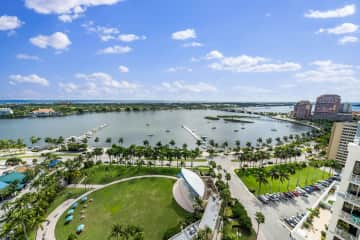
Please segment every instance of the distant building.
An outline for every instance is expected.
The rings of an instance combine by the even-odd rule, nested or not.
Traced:
[[[0,116],[6,116],[14,114],[13,113],[12,109],[10,108],[0,108]]]
[[[329,94],[325,95],[322,95],[318,97],[316,101],[314,113],[312,118],[315,120],[323,120],[342,121],[351,121],[352,119],[352,114],[350,113],[340,113],[341,107],[341,97],[338,95],[334,95]]]
[[[349,143],[348,148],[348,157],[346,161],[346,164],[342,172],[342,176],[338,192],[337,193],[337,198],[332,208],[332,214],[326,237],[327,240],[360,240],[360,176],[360,144],[359,140],[360,136],[360,131],[359,131],[354,143]]]
[[[306,119],[310,118],[311,114],[311,109],[312,107],[310,102],[308,101],[301,101],[297,103],[296,103],[294,107],[294,111],[293,114],[296,119]]]
[[[46,109],[39,109],[32,111],[32,116],[35,117],[47,117],[55,115],[56,113],[52,108],[48,108]]]
[[[341,101],[341,100],[340,96],[336,95],[322,95],[318,97],[317,98],[315,106],[313,119],[324,119],[335,120],[338,113],[340,109]]]
[[[340,108],[340,112],[343,113],[352,113],[352,104],[350,103],[342,103]]]
[[[360,128],[360,124],[355,122],[335,122],[333,125],[330,139],[328,148],[327,157],[329,159],[337,160],[340,164],[345,165],[348,154],[347,148],[349,143],[353,142],[355,138],[356,134],[358,128]]]

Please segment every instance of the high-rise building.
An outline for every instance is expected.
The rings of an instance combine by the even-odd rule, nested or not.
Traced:
[[[348,148],[348,157],[342,173],[342,179],[340,183],[337,195],[337,198],[332,209],[332,214],[326,237],[327,240],[360,240],[360,130],[358,130],[354,143],[349,143]]]
[[[321,120],[344,121],[351,121],[352,119],[352,114],[349,112],[340,113],[341,107],[341,97],[337,95],[325,94],[327,95],[322,95],[318,97],[316,101],[314,113],[312,118],[315,120]],[[345,110],[349,110],[349,108],[345,106]]]
[[[348,155],[348,149],[347,151],[348,144],[354,141],[358,127],[360,126],[360,124],[355,122],[335,122],[333,125],[330,139],[328,148],[327,157],[329,159],[337,160],[341,165],[345,165],[346,160]]]
[[[342,103],[340,107],[340,112],[343,113],[352,113],[352,104],[350,103]]]
[[[310,118],[311,114],[311,107],[312,107],[310,102],[308,101],[300,101],[296,103],[294,107],[294,113],[293,113],[295,118],[298,119],[306,119]]]
[[[336,118],[337,114],[340,110],[341,100],[340,96],[336,95],[322,95],[318,97],[317,98],[314,111],[314,116],[312,116],[316,119],[329,119],[331,120]]]

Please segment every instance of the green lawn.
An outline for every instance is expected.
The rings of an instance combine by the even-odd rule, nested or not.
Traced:
[[[175,180],[160,178],[150,178],[130,181],[113,185],[93,193],[88,197],[94,200],[92,203],[88,203],[88,207],[85,210],[85,219],[80,220],[80,211],[84,209],[81,203],[75,211],[74,220],[69,224],[64,226],[65,214],[59,220],[56,227],[56,239],[61,240],[66,240],[70,233],[74,233],[76,228],[80,224],[85,224],[85,231],[78,236],[78,240],[92,240],[107,239],[110,233],[112,225],[116,223],[136,225],[143,228],[144,234],[146,240],[161,240],[167,229],[177,226],[178,223],[186,218],[187,213],[179,207],[173,199],[172,194],[172,188]]]
[[[161,175],[176,176],[180,172],[180,168],[156,167],[133,167],[135,166],[128,167],[117,165],[98,165],[100,166],[95,166],[91,168],[84,170],[84,173],[88,176],[83,183],[92,184],[103,184],[111,182],[117,180],[130,177],[144,175]]]
[[[289,190],[294,190],[299,179],[299,186],[306,186],[306,176],[308,176],[308,180],[307,185],[309,185],[321,180],[328,178],[329,176],[328,172],[325,172],[317,168],[311,167],[307,167],[302,169],[296,170],[295,174],[290,176],[290,181]],[[249,190],[255,190],[257,195],[271,192],[271,183],[273,188],[273,192],[284,192],[288,191],[287,186],[288,188],[288,180],[282,183],[278,180],[271,181],[271,179],[268,179],[268,184],[262,185],[259,193],[258,188],[259,186],[255,179],[256,178],[252,175],[247,176],[240,174],[237,170],[237,174],[245,184]],[[273,167],[266,167],[267,171]],[[280,186],[280,191],[279,189]]]

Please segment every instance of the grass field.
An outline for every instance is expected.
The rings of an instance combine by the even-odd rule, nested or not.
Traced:
[[[76,227],[80,224],[85,224],[85,231],[78,236],[78,240],[92,240],[107,239],[111,231],[112,226],[114,223],[135,225],[143,228],[144,232],[145,240],[161,240],[167,229],[174,227],[181,221],[185,219],[187,213],[179,207],[173,199],[172,194],[172,187],[175,180],[160,178],[150,178],[130,181],[113,185],[93,193],[88,197],[94,200],[92,203],[88,203],[88,207],[85,210],[85,219],[79,220],[80,212],[83,208],[83,205],[79,205],[74,214],[74,219],[69,225],[64,225],[65,215],[62,215],[56,227],[56,239],[61,240],[66,240],[69,234],[75,232]]]
[[[83,183],[90,184],[103,184],[111,182],[117,180],[130,177],[144,175],[161,175],[176,176],[181,170],[176,168],[160,167],[128,167],[117,165],[98,165],[100,166],[95,166],[91,168],[84,170],[84,173],[88,176]]]
[[[289,190],[294,190],[296,187],[297,181],[300,186],[306,186],[306,176],[308,176],[308,180],[307,185],[309,185],[321,180],[328,178],[329,176],[328,172],[325,172],[317,168],[311,167],[308,167],[298,170],[297,170],[295,174],[290,176]],[[262,185],[259,193],[258,190],[259,185],[256,181],[255,177],[252,175],[247,175],[249,176],[241,175],[238,171],[237,174],[248,188],[250,190],[255,190],[257,195],[260,194],[268,193],[272,192],[271,189],[271,185],[272,183],[273,192],[285,192],[288,191],[288,180],[282,183],[278,180],[274,180],[273,183],[269,177],[268,180],[268,184]],[[268,167],[266,169],[268,170],[272,167]]]

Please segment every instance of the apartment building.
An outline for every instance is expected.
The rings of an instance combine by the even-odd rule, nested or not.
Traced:
[[[337,199],[332,209],[332,215],[326,238],[328,240],[360,240],[360,130],[358,130],[357,135],[354,142],[348,144],[348,155],[344,169],[343,168],[342,178],[337,195]]]
[[[337,160],[340,164],[345,165],[346,160],[348,155],[348,144],[354,141],[356,134],[357,130],[360,126],[360,123],[354,122],[335,122],[333,125],[327,154],[327,158]]]

